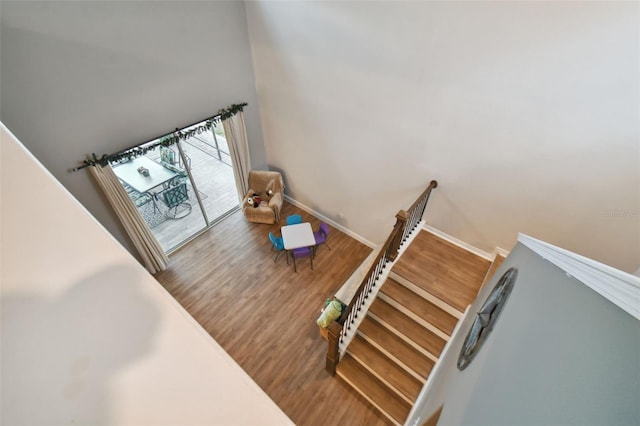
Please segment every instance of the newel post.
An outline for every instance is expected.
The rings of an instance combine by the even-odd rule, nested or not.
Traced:
[[[404,230],[406,226],[408,219],[408,213],[404,210],[400,210],[396,215],[396,224],[394,225],[394,229],[395,235],[389,246],[388,253],[389,260],[392,261],[396,259],[404,234]]]
[[[326,358],[326,364],[325,369],[332,375],[334,375],[336,371],[336,367],[339,361],[339,339],[342,332],[342,326],[336,321],[332,321],[329,325],[327,329],[328,333],[328,350]]]

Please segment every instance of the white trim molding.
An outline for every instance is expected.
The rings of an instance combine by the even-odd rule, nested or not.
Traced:
[[[493,254],[492,254],[494,258],[498,256],[499,255],[505,258],[509,255],[510,251],[504,249],[500,247],[496,247],[493,252]]]
[[[451,350],[451,347],[458,336],[462,325],[468,315],[469,311],[471,305],[468,305],[461,317],[457,322],[455,327],[444,347],[437,362],[436,362],[418,396],[415,401],[409,414],[404,424],[406,426],[418,426],[423,421],[419,413],[421,412],[422,406],[429,397],[432,390],[441,373],[443,360],[447,359],[448,354]]]
[[[432,226],[425,223],[423,229],[443,239],[476,255],[490,261],[493,261],[495,257],[495,254],[493,255],[454,237]]]
[[[285,200],[318,218],[330,225],[360,242],[369,247],[373,249],[376,249],[376,244],[357,234],[332,220],[320,213],[301,203],[296,200],[285,194],[284,196]]]
[[[577,279],[637,319],[640,319],[640,278],[599,262],[520,233],[518,237],[518,241],[538,254],[545,259],[564,270],[567,274]]]

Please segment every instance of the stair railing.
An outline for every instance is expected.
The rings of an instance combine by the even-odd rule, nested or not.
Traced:
[[[337,321],[332,321],[328,328],[328,349],[325,369],[333,375],[340,360],[340,345],[346,338],[360,313],[365,314],[362,310],[369,296],[372,292],[389,263],[395,260],[401,246],[420,222],[424,213],[432,189],[437,187],[437,181],[432,180],[425,190],[407,211],[401,210],[396,214],[396,223],[381,249],[378,255],[345,310]]]
[[[407,222],[403,232],[402,242],[405,242],[409,236],[415,229],[422,219],[432,189],[436,188],[438,184],[436,180],[432,180],[423,193],[421,194],[407,211]]]

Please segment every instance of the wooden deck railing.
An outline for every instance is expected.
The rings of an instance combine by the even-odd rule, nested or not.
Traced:
[[[395,259],[401,246],[422,219],[432,189],[437,187],[437,181],[432,180],[425,190],[416,200],[407,211],[401,210],[396,215],[396,223],[375,260],[359,286],[356,292],[339,319],[331,323],[328,328],[328,350],[326,358],[326,370],[334,374],[340,358],[340,345],[351,331],[352,327],[360,314],[365,315],[363,308],[369,296],[377,284],[381,276],[388,264]]]

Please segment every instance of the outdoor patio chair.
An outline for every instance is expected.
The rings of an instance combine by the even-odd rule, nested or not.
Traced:
[[[182,183],[177,186],[172,187],[162,192],[165,203],[169,209],[166,216],[172,219],[180,219],[191,213],[192,207],[187,201],[189,198],[186,183]],[[185,207],[184,208],[178,217],[178,209],[181,206]],[[172,208],[174,212],[170,212]]]

